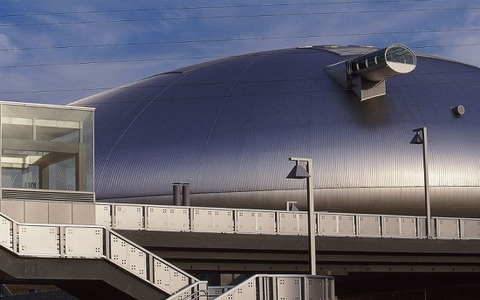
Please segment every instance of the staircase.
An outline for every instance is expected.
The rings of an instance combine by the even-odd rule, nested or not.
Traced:
[[[114,297],[118,299],[200,299],[207,299],[207,283],[197,279],[136,244],[107,228],[100,226],[74,225],[30,224],[19,223],[0,213],[0,281],[5,282],[51,282],[80,298]]]
[[[217,289],[213,288],[209,289],[209,299],[224,300],[279,300],[283,299],[296,300],[335,300],[334,285],[334,281],[333,277],[325,276],[301,275],[255,275],[242,283],[223,293],[223,289]],[[216,291],[220,292],[218,296],[214,296]]]
[[[225,288],[207,288],[207,281],[201,281],[110,229],[103,226],[77,225],[33,224],[20,223],[0,213],[0,282],[4,283],[53,284],[79,299],[142,299],[195,300],[267,300],[290,299],[306,300],[313,299],[330,300],[334,298],[334,277],[302,275],[256,275],[237,286]]]

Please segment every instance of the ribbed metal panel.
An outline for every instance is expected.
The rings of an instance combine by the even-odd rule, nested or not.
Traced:
[[[2,191],[2,199],[17,200],[40,201],[62,201],[85,202],[94,202],[95,198],[93,193],[75,192],[60,192],[37,190],[15,189],[7,189],[3,188]]]
[[[387,83],[387,96],[360,102],[327,75],[323,68],[346,58],[320,48],[279,50],[229,58],[185,68],[180,71],[153,77],[74,103],[78,105],[96,107],[96,191],[98,199],[149,199],[167,204],[171,203],[172,182],[190,182],[192,204],[209,202],[201,195],[219,195],[211,205],[222,206],[283,207],[286,200],[304,200],[305,182],[284,179],[292,166],[287,157],[308,157],[313,159],[316,191],[325,197],[322,208],[328,210],[374,212],[397,209],[396,213],[411,213],[422,209],[423,172],[421,147],[409,144],[413,128],[427,126],[429,131],[430,183],[438,192],[432,199],[432,209],[442,208],[439,213],[450,214],[449,205],[455,207],[455,213],[477,214],[480,182],[480,129],[478,97],[480,93],[480,69],[443,59],[418,55],[417,68],[410,74],[390,78]],[[449,108],[463,104],[467,110],[461,118],[453,114]],[[456,190],[454,197],[443,190]]]

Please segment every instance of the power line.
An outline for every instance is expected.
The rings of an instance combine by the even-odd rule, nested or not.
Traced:
[[[51,93],[74,92],[87,92],[104,91],[116,88],[121,89],[138,89],[138,87],[132,87],[128,86],[116,87],[104,87],[90,88],[68,89],[54,89],[30,91],[4,91],[0,93],[5,95],[12,94],[44,94]],[[319,90],[280,92],[271,92],[248,94],[239,94],[235,96],[248,96],[271,95],[303,94],[332,92],[319,89]],[[227,85],[231,85],[233,82],[218,82],[214,83],[186,84],[181,84],[177,87],[197,87],[204,86]],[[214,97],[208,96],[202,96],[196,95],[189,97],[174,97],[171,99],[180,100],[184,100],[213,99]],[[257,83],[274,83],[291,82],[294,80],[264,80],[262,81],[242,81],[241,84]],[[142,102],[137,99],[117,101],[114,103],[135,103]],[[331,80],[326,78],[306,78],[298,81],[308,81]],[[430,83],[429,86],[457,85],[457,83]],[[480,80],[476,79],[465,81],[462,83],[480,83]],[[442,73],[440,72],[426,72],[417,75],[428,75]],[[458,74],[465,74],[472,73],[472,71],[463,71],[454,73]],[[423,86],[424,83],[410,84],[409,86]],[[224,99],[225,95],[215,97],[219,99]],[[166,87],[169,85],[161,85],[156,87]],[[156,86],[148,86],[151,88]],[[147,102],[151,100],[146,100],[144,102]]]
[[[0,65],[0,68],[18,68],[41,67],[48,67],[71,66],[93,65],[104,64],[131,63],[136,62],[170,61],[187,60],[194,60],[215,59],[224,58],[225,56],[218,56],[193,56],[165,57],[160,58],[156,57],[135,59],[107,60],[101,60],[78,62],[43,63],[26,64],[4,65]],[[436,48],[459,47],[467,47],[480,46],[480,43],[463,43],[461,44],[450,44],[428,45],[414,46],[409,48],[415,49]]]
[[[224,58],[225,56],[218,56],[193,56],[165,57],[158,58],[157,57],[134,59],[106,60],[99,60],[79,62],[71,62],[49,63],[20,64],[10,65],[0,65],[0,68],[19,68],[42,67],[50,67],[73,66],[98,65],[99,64],[113,64],[124,63],[143,62],[166,61],[193,60],[197,60],[214,59]],[[415,46],[409,48],[416,49],[435,48],[458,47],[467,47],[480,46],[480,43],[464,43],[462,44],[453,44],[431,45]]]
[[[228,42],[239,41],[262,40],[298,39],[322,38],[329,37],[344,37],[367,36],[379,35],[402,34],[426,34],[452,32],[480,32],[480,28],[457,28],[455,29],[438,29],[426,30],[404,31],[369,32],[365,32],[341,34],[328,34],[314,35],[292,36],[279,36],[247,37],[235,38],[213,39],[184,40],[161,42],[138,42],[120,43],[100,44],[68,45],[64,45],[45,47],[34,47],[14,48],[0,49],[0,52],[17,51],[48,50],[73,49],[80,48],[120,47],[128,46],[171,45],[201,43],[209,43]]]
[[[40,94],[51,93],[72,92],[88,92],[93,91],[91,92],[99,91],[103,91],[108,90],[113,88],[111,87],[99,87],[95,88],[90,88],[70,89],[54,89],[46,90],[26,91],[2,91],[0,94],[6,94],[4,95],[15,94]]]
[[[174,57],[150,58],[132,59],[110,60],[95,61],[73,62],[51,63],[20,64],[18,65],[0,65],[0,68],[17,68],[22,67],[20,68],[31,67],[40,67],[63,66],[78,66],[85,65],[108,64],[124,63],[141,62],[164,61],[186,60],[185,59],[193,60],[212,59],[220,58],[222,56],[199,56],[195,57]]]
[[[159,8],[155,7],[145,8],[120,9],[98,10],[71,11],[63,12],[29,13],[31,12],[0,15],[0,18],[16,17],[37,16],[71,15],[78,14],[116,13],[137,12],[164,11],[193,10],[215,9],[238,8],[251,8],[266,7],[270,8],[274,7],[303,6],[316,6],[335,5],[368,4],[391,3],[419,2],[418,0],[379,0],[375,1],[342,1],[320,2],[279,3],[244,4],[226,5],[205,6],[183,7]],[[420,2],[448,2],[444,0],[424,0]]]
[[[351,10],[345,11],[315,12],[291,13],[276,13],[262,14],[240,15],[229,15],[207,16],[183,16],[160,18],[150,18],[128,19],[106,20],[84,21],[76,21],[68,22],[62,21],[56,22],[30,23],[8,24],[0,24],[0,27],[34,26],[48,26],[71,25],[85,25],[117,23],[147,22],[156,21],[173,21],[199,19],[230,19],[253,18],[280,17],[297,17],[312,16],[327,15],[350,14],[392,13],[407,12],[421,12],[444,11],[464,11],[468,9],[464,8],[416,8],[414,9],[393,9],[371,10],[359,10],[355,11]],[[480,7],[469,7],[468,10],[480,10]]]
[[[78,45],[63,45],[48,47],[32,47],[0,49],[0,52],[72,49],[95,47],[113,47],[169,45],[176,45],[198,43],[214,43],[265,40],[298,39],[315,39],[329,37],[353,37],[400,34],[424,34],[453,33],[479,33],[480,28],[440,29],[406,31],[376,32],[365,32],[338,34],[329,34],[294,36],[244,37],[217,39],[199,39],[153,42],[142,42]],[[0,24],[1,26],[62,25],[73,25],[157,21],[192,19],[249,18],[296,16],[309,16],[335,14],[358,14],[418,12],[455,11],[480,10],[478,7],[454,8],[422,8],[361,10],[357,11],[350,10],[346,11],[338,10],[330,12],[300,12],[257,14],[234,16],[230,15],[208,16],[175,17],[167,18],[150,18],[89,21],[54,22],[13,24]],[[396,3],[412,2],[416,3],[435,2],[452,3],[447,1],[427,0],[423,1],[413,0],[387,0],[383,1],[347,1],[339,2],[335,1],[319,3],[283,3],[240,5],[206,6],[179,8],[145,8],[110,10],[102,10],[38,13],[31,13],[0,15],[0,18],[15,17],[67,15],[91,13],[140,12],[151,11],[184,10],[193,10],[224,8],[240,8],[281,7],[334,4],[343,5],[351,4]],[[44,63],[35,63],[19,65],[5,65],[0,68],[26,68],[43,67],[82,66],[104,64],[116,64],[142,62],[196,60],[218,59],[226,56],[177,56],[173,57],[132,58],[113,60],[98,60],[74,62]],[[12,91],[3,92],[3,94],[29,94],[71,92],[98,91],[109,89],[104,87],[100,88],[47,90],[18,92]],[[458,47],[473,47],[480,46],[480,43],[456,43],[439,45],[428,44],[410,47],[416,49]]]

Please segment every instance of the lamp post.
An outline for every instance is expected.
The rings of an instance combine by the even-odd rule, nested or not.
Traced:
[[[312,159],[306,158],[300,158],[290,157],[289,160],[297,162],[296,164],[286,178],[295,179],[306,179],[307,185],[307,199],[308,221],[309,252],[310,264],[310,275],[316,275],[316,256],[315,233],[315,223],[314,206],[313,183],[313,178]],[[305,162],[306,164],[306,170],[298,163]]]
[[[415,132],[415,136],[413,138],[410,142],[412,144],[423,144],[423,158],[424,180],[424,194],[425,198],[426,218],[426,235],[427,239],[432,238],[431,229],[431,209],[430,204],[429,183],[428,160],[428,152],[427,131],[427,127],[422,127],[420,128],[414,129],[411,131]]]

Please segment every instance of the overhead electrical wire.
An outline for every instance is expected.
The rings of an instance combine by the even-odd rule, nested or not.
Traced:
[[[75,92],[87,92],[104,91],[109,90],[114,88],[131,89],[136,89],[137,87],[122,86],[124,87],[102,87],[90,88],[68,89],[51,89],[31,91],[5,91],[1,94],[45,94],[52,93]],[[198,100],[203,98],[206,99],[212,99],[211,96],[197,96],[193,97],[188,97],[174,98],[180,100]],[[306,91],[291,91],[287,92],[266,93],[265,95],[272,95],[276,94],[280,95],[295,94],[302,94]],[[118,101],[115,103],[137,103],[140,101],[137,99],[133,99],[131,100],[124,100]],[[430,86],[444,86],[445,84],[450,85],[457,85],[457,83],[445,83],[440,82],[438,83],[431,83]],[[207,84],[203,83],[194,85],[199,87],[202,86],[221,84],[232,84],[231,83],[221,83]],[[474,79],[469,80],[464,83],[471,83],[480,84],[480,80]],[[281,80],[266,80],[261,83],[266,83],[281,82]],[[323,90],[311,91],[311,90],[306,93],[324,93],[327,91]],[[421,75],[431,74],[435,74],[435,71],[430,73],[422,73]],[[309,80],[313,80],[317,81],[322,79],[317,78]],[[417,86],[423,86],[423,83],[418,83]],[[224,96],[218,96],[215,98],[224,98]],[[471,73],[469,72],[458,72],[461,73]],[[249,95],[243,94],[244,97]],[[249,83],[248,81],[241,83]],[[259,95],[257,92],[255,95]]]
[[[476,10],[480,10],[480,7],[466,7],[435,8],[429,7],[427,8],[421,8],[387,9],[389,8],[370,10],[352,10],[332,11],[310,12],[301,12],[297,13],[293,12],[283,13],[273,13],[242,15],[228,15],[206,16],[183,16],[151,18],[101,20],[77,21],[40,22],[30,23],[8,23],[0,24],[0,27],[38,26],[78,25],[97,24],[120,23],[145,22],[156,21],[170,21],[181,20],[204,19],[229,19],[252,18],[279,17],[291,17],[295,16],[299,17],[310,16],[327,15],[352,14],[391,13],[420,12],[447,11]]]
[[[57,12],[34,13],[30,12],[0,15],[0,18],[33,16],[47,16],[62,15],[85,14],[110,13],[140,12],[163,11],[194,10],[215,9],[238,8],[251,8],[266,7],[270,8],[274,7],[301,6],[321,6],[323,7],[327,5],[344,5],[361,4],[398,3],[419,2],[419,0],[394,0],[360,1],[337,1],[307,2],[285,3],[266,3],[244,4],[225,5],[205,6],[183,7],[172,7],[168,8],[164,7],[135,8],[127,9],[90,10],[77,11]],[[441,2],[448,3],[448,0],[424,0],[420,2]]]
[[[22,64],[6,65],[0,65],[0,68],[15,68],[38,67],[49,67],[72,66],[92,65],[105,64],[111,64],[126,63],[141,62],[164,61],[192,60],[196,60],[215,59],[223,58],[226,56],[217,55],[212,56],[188,56],[166,57],[135,58],[124,59],[114,60],[97,60],[77,62],[63,62],[41,63]],[[480,46],[480,43],[463,43],[461,44],[453,44],[431,45],[424,45],[412,47],[409,48],[416,49],[439,48],[454,47],[469,47]]]
[[[454,29],[436,29],[426,30],[404,31],[367,32],[363,32],[342,34],[326,34],[314,35],[292,36],[273,36],[251,37],[230,38],[218,39],[202,39],[184,40],[170,41],[140,42],[118,43],[94,44],[63,45],[44,47],[5,48],[0,50],[0,52],[17,51],[46,50],[50,50],[78,48],[89,48],[112,47],[137,46],[172,45],[198,43],[213,43],[239,41],[262,40],[298,39],[322,38],[329,37],[348,37],[381,35],[402,34],[426,34],[452,32],[480,32],[480,28],[456,28]]]
[[[480,32],[480,28],[457,28],[455,29],[439,29],[408,31],[374,32],[364,32],[341,34],[308,35],[300,36],[281,36],[247,37],[216,39],[199,39],[158,42],[141,42],[94,44],[62,45],[47,47],[29,47],[0,49],[0,52],[50,50],[102,47],[113,47],[171,45],[198,43],[208,43],[287,39],[310,39],[330,37],[338,37],[403,34],[427,34],[465,32]],[[338,14],[358,14],[419,12],[473,10],[480,10],[480,7],[451,7],[447,8],[436,7],[432,8],[416,8],[360,10],[351,10],[347,11],[339,10],[327,12],[298,12],[239,15],[191,16],[127,19],[55,22],[20,23],[16,24],[0,23],[0,27],[58,25],[75,25],[121,23],[156,21],[170,21],[192,19],[249,18],[281,17],[290,16],[308,16]],[[278,7],[316,5],[344,5],[382,3],[399,3],[410,2],[418,3],[433,2],[452,3],[447,1],[429,0],[420,1],[416,0],[383,0],[378,1],[335,1],[319,3],[277,3],[257,4],[184,7],[176,8],[144,8],[58,12],[34,13],[24,13],[0,15],[0,20],[12,17],[47,16],[83,14],[139,12],[154,11],[187,10],[191,11],[204,9]],[[19,65],[0,65],[0,68],[13,68],[71,66],[141,62],[185,60],[203,60],[220,58],[225,56],[201,56],[193,57],[189,56],[137,58],[112,60],[98,60],[78,62],[38,63]],[[12,91],[3,91],[3,94],[21,93],[19,94],[89,91],[105,90],[110,88],[101,88],[45,90],[16,92]],[[480,43],[453,43],[440,45],[427,44],[410,47],[416,49],[448,47],[467,47],[480,46]]]

